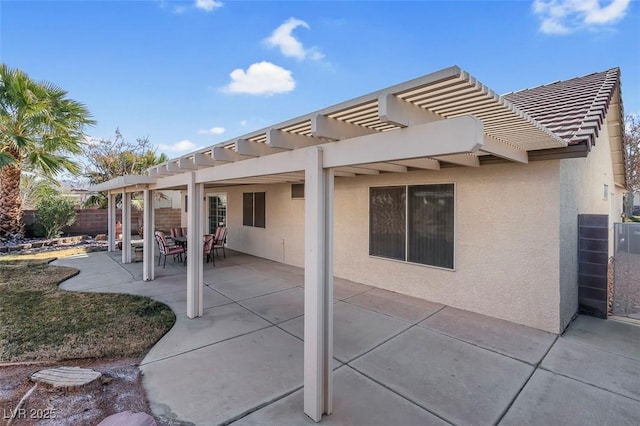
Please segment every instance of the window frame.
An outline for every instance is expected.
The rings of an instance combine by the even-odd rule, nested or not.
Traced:
[[[243,211],[243,216],[242,221],[243,226],[262,229],[266,229],[267,220],[266,219],[266,191],[254,191],[250,192],[242,192],[243,203],[242,207]],[[256,194],[262,194],[263,196],[262,226],[256,224]],[[251,201],[252,205],[251,214],[251,224],[245,223],[245,199],[247,195],[251,195]]]
[[[375,185],[369,185],[367,188],[367,220],[369,221],[367,225],[368,241],[367,253],[369,258],[378,259],[436,269],[451,272],[455,272],[457,268],[457,235],[458,217],[457,213],[458,209],[457,194],[457,183],[454,181],[444,181],[440,182],[418,183],[394,183]],[[408,236],[409,228],[409,187],[416,186],[446,185],[449,184],[453,186],[453,264],[452,268],[413,262],[407,260],[409,256],[409,240]],[[391,188],[394,187],[405,187],[405,260],[370,254],[371,234],[371,188]]]

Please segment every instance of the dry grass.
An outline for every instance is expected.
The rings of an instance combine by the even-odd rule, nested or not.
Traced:
[[[169,330],[175,321],[175,316],[168,306],[145,297],[129,295],[66,292],[58,288],[58,284],[79,272],[74,268],[51,266],[41,260],[14,260],[0,262],[0,362],[141,356],[163,335]],[[54,255],[58,258],[59,253],[48,252],[48,258]]]
[[[67,257],[91,252],[91,247],[85,247],[73,247],[62,249],[29,253],[9,254],[0,256],[0,265],[4,262],[8,262],[32,260],[51,260],[51,259]]]

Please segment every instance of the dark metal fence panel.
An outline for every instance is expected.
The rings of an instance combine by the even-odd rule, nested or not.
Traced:
[[[640,319],[640,223],[614,223],[614,283],[613,314],[616,315]]]
[[[583,214],[578,216],[578,259],[579,263],[578,270],[578,292],[579,312],[601,318],[607,318],[607,279],[608,257],[608,215],[601,215]]]

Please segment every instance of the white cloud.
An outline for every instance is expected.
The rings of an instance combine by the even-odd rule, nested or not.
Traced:
[[[173,144],[159,144],[159,151],[180,152],[191,152],[199,148],[192,142],[188,140],[182,140]]]
[[[595,29],[615,23],[624,17],[631,0],[534,0],[532,8],[534,13],[541,19],[540,29],[543,33],[552,34],[565,34],[582,29]]]
[[[196,0],[195,3],[195,7],[204,11],[209,12],[213,11],[215,9],[219,8],[223,6],[223,3],[219,1],[213,0]]]
[[[230,73],[231,81],[228,85],[223,88],[223,91],[230,93],[243,93],[257,95],[270,95],[280,93],[286,93],[292,91],[295,87],[295,81],[292,76],[292,72],[269,62],[263,61],[261,62],[252,64],[247,70],[237,69]]]
[[[246,120],[241,120],[239,124],[244,127],[248,125],[248,121]]]
[[[304,21],[291,17],[277,28],[273,32],[264,42],[270,47],[275,47],[279,48],[282,54],[289,57],[293,57],[302,60],[308,58],[314,60],[320,60],[325,56],[318,48],[314,47],[309,49],[305,49],[301,42],[293,36],[292,31],[299,27],[310,29],[309,25]]]
[[[218,135],[222,134],[227,130],[223,127],[220,127],[216,126],[218,127],[213,127],[209,129],[200,130],[199,129],[198,134],[203,134]]]

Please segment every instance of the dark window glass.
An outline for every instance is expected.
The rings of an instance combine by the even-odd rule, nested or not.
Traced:
[[[243,226],[253,226],[254,224],[253,212],[254,208],[254,193],[243,193]]]
[[[265,214],[266,206],[265,192],[258,192],[254,194],[254,226],[257,227],[265,228],[266,222]]]
[[[406,210],[405,204],[406,192],[405,187],[386,187],[382,188],[370,188],[370,204],[369,208],[370,220],[370,255],[378,256],[396,259],[405,260],[405,234],[406,218],[405,214]]]
[[[453,269],[454,265],[454,184],[437,184],[432,185],[408,186],[408,261],[423,264]]]
[[[304,199],[304,184],[291,184],[291,198],[294,199]]]

